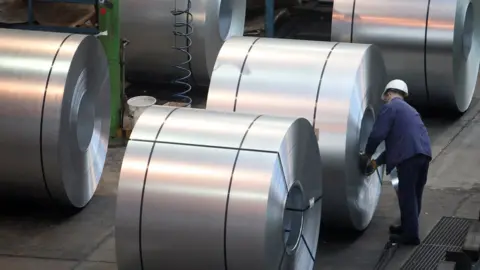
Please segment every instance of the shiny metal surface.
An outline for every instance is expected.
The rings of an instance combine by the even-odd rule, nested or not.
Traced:
[[[0,29],[0,120],[1,127],[0,140],[4,155],[0,171],[2,186],[1,192],[3,196],[27,199],[52,199],[62,206],[80,208],[86,205],[94,194],[102,173],[108,145],[110,118],[109,104],[110,100],[110,86],[107,60],[101,43],[94,37],[80,35]]]
[[[242,37],[234,37],[226,42],[219,54],[212,77],[206,109],[285,116],[304,117],[311,122],[318,136],[318,142],[323,163],[324,195],[322,218],[327,225],[362,230],[368,226],[376,208],[380,192],[380,183],[377,174],[365,178],[358,169],[358,154],[364,147],[381,102],[379,98],[385,84],[385,67],[380,52],[374,46],[357,44],[321,42]]]
[[[172,67],[187,60],[186,55],[174,50],[172,46],[184,46],[186,40],[180,36],[176,38],[173,34],[175,17],[170,12],[176,8],[180,10],[185,9],[187,4],[187,0],[150,0],[139,2],[135,0],[121,0],[120,5],[120,11],[121,35],[131,41],[126,50],[126,73],[128,81],[137,82],[168,82],[177,77],[186,74]],[[193,24],[192,45],[189,50],[193,60],[190,65],[195,81],[199,84],[207,85],[218,53],[224,41],[230,36],[243,35],[246,5],[246,0],[194,0],[192,4]],[[181,22],[179,17],[177,22]]]
[[[398,194],[398,187],[399,181],[398,176],[398,172],[396,168],[394,168],[389,175],[392,186],[397,194]]]
[[[430,94],[430,103],[457,108],[461,112],[466,111],[470,105],[477,82],[477,76],[479,71],[480,57],[480,2],[467,0],[448,1],[444,0],[431,0],[430,5],[428,21],[428,26],[426,46],[426,58],[427,84]]]
[[[457,110],[463,112],[467,110],[470,104],[476,84],[480,61],[480,28],[472,26],[480,24],[480,3],[469,0],[407,0],[403,1],[393,0],[334,0],[332,28],[332,40],[342,42],[365,43],[379,45],[384,57],[389,79],[401,79],[407,82],[410,92],[410,102],[416,106],[438,107]]]
[[[204,269],[273,269],[313,269],[314,261],[308,250],[316,251],[320,224],[322,186],[320,157],[311,125],[304,119],[286,118],[153,106],[145,111],[139,119],[129,141],[122,166],[118,193],[116,224],[116,243],[119,270],[144,269],[158,269],[158,265],[168,265],[171,270]],[[285,208],[303,209],[316,199],[311,208],[304,212],[285,211]],[[178,260],[179,256],[189,260]]]

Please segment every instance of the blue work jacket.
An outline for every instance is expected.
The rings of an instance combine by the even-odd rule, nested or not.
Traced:
[[[381,142],[385,141],[386,150],[377,159],[377,164],[386,164],[388,174],[398,165],[404,161],[416,155],[421,154],[425,155],[431,158],[432,154],[430,141],[427,130],[418,112],[401,98],[394,98],[388,103],[384,105],[379,113],[367,143],[365,151],[367,155],[372,156]]]

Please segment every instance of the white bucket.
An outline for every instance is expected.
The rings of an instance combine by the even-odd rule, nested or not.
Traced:
[[[155,104],[157,100],[153,97],[149,96],[139,96],[131,98],[127,101],[127,103],[130,117],[134,118],[133,119],[133,126],[134,126],[138,119],[145,110]]]

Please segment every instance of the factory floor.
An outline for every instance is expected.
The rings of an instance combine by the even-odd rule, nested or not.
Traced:
[[[112,270],[117,269],[115,261],[114,228],[114,220],[117,184],[124,151],[124,147],[113,147],[109,151],[102,181],[93,200],[83,211],[69,218],[58,217],[45,210],[28,208],[18,209],[12,206],[1,207],[9,210],[0,212],[0,264],[2,269],[31,270]],[[425,191],[423,213],[421,220],[422,235],[426,235],[429,231],[442,216],[456,216],[477,218],[480,208],[479,178],[480,172],[480,92],[475,99],[470,110],[458,120],[426,120],[432,140],[434,156],[430,171],[428,186]],[[388,226],[398,218],[398,212],[395,194],[391,186],[387,184],[383,187],[382,197],[374,218],[369,228],[361,235],[330,234],[321,236],[315,269],[329,270],[372,269],[378,258],[388,237]],[[401,248],[397,253],[391,264],[389,269],[398,269],[413,249]]]

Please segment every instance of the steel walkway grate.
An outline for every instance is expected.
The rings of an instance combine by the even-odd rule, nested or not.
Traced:
[[[439,262],[445,258],[445,251],[461,251],[466,236],[468,232],[469,228],[473,221],[472,219],[449,217],[443,217],[434,227],[425,239],[421,245],[417,247],[409,259],[404,264],[400,270],[435,270]]]

